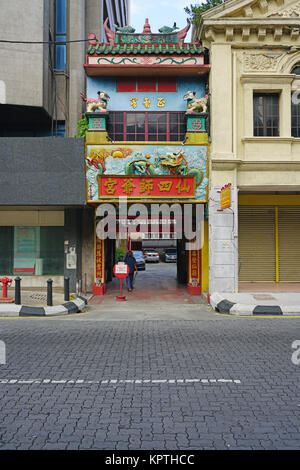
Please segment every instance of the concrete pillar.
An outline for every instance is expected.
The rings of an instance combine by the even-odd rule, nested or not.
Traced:
[[[81,263],[82,232],[81,228],[82,224],[82,210],[73,208],[71,209],[65,209],[65,224],[64,228],[65,254],[65,263],[64,276],[70,278],[70,292],[76,292],[76,281],[81,279],[81,272],[82,261]],[[76,255],[76,263],[68,268],[68,254],[72,254]],[[74,260],[73,256],[72,263]]]
[[[231,189],[231,207],[220,212],[220,195],[218,192],[222,187],[212,187],[210,190],[209,213],[209,291],[211,294],[215,292],[237,292],[238,286],[238,247],[237,204],[237,197],[238,193],[237,189],[234,185]]]

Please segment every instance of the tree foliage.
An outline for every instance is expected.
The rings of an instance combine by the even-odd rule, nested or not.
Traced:
[[[193,24],[198,24],[200,20],[201,14],[210,9],[216,6],[225,2],[227,0],[205,0],[199,4],[193,5],[192,4],[188,7],[185,7],[184,10],[190,17]]]
[[[86,137],[86,133],[88,129],[88,121],[85,116],[86,115],[82,115],[82,119],[78,121],[76,125],[78,129],[78,133],[73,136],[79,138],[84,138]]]

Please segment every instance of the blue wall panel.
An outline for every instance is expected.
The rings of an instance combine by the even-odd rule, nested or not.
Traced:
[[[108,93],[110,97],[107,110],[116,111],[184,111],[188,108],[183,98],[184,94],[189,90],[197,92],[195,96],[199,98],[205,96],[205,85],[204,81],[197,77],[177,77],[177,92],[116,92],[116,79],[112,77],[87,77],[87,96],[93,98],[97,98],[97,91],[104,91]],[[165,102],[165,107],[157,107],[157,98],[163,98]],[[134,97],[138,98],[135,110],[130,104],[130,99]],[[143,104],[145,98],[150,99],[150,107],[146,108]]]

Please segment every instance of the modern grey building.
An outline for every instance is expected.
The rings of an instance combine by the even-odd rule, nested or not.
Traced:
[[[83,106],[78,94],[85,89],[85,76],[83,67],[87,46],[87,35],[94,32],[99,40],[106,40],[102,25],[108,16],[110,28],[114,29],[115,22],[121,26],[127,25],[128,15],[127,0],[37,0],[8,2],[0,0],[1,13],[0,18],[0,40],[6,42],[0,42],[0,136],[62,136],[73,137],[77,131],[76,124],[81,117]]]
[[[0,0],[0,154],[1,161],[0,176],[0,276],[22,276],[22,286],[46,286],[46,280],[51,277],[55,286],[63,286],[63,278],[67,275],[71,280],[71,292],[75,290],[77,280],[86,280],[87,286],[93,282],[93,264],[90,270],[88,253],[93,245],[90,233],[84,228],[93,225],[93,211],[86,206],[84,155],[84,140],[72,138],[77,131],[76,124],[81,117],[84,107],[79,93],[85,90],[84,64],[88,45],[87,38],[89,33],[95,33],[98,38],[102,38],[102,23],[108,16],[111,29],[114,24],[126,25],[128,12],[126,0],[31,0],[27,2],[16,0],[12,3]]]

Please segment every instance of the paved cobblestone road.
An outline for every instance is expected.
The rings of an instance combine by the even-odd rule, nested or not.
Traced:
[[[300,339],[299,319],[234,318],[218,316],[199,305],[199,321],[172,320],[168,321],[97,321],[94,314],[55,319],[0,319],[0,339],[7,344],[7,364],[0,366],[0,387],[1,399],[0,422],[0,449],[181,449],[300,449],[300,399],[299,388],[300,366],[292,363],[292,341]]]

